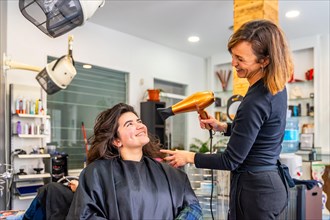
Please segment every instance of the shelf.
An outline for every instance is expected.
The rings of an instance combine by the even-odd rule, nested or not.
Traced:
[[[229,200],[229,195],[218,195],[218,199],[221,200]]]
[[[314,116],[302,115],[300,116],[291,116],[291,118],[314,118]]]
[[[26,114],[14,114],[12,115],[24,118],[50,118],[50,116],[48,115],[40,115]]]
[[[212,174],[206,174],[198,173],[194,173],[189,175],[192,177],[211,177],[212,175]],[[214,178],[216,178],[216,176],[218,175],[214,174],[213,173]]]
[[[32,152],[36,148],[41,148],[45,146],[48,139],[50,139],[50,135],[45,128],[50,129],[48,125],[51,116],[46,114],[46,111],[42,112],[39,114],[29,114],[30,111],[23,112],[28,114],[17,113],[16,111],[17,105],[17,101],[23,97],[28,97],[25,103],[21,102],[19,107],[22,109],[31,109],[35,106],[29,100],[42,100],[43,105],[47,103],[47,94],[38,86],[32,86],[17,84],[10,84],[9,93],[9,113],[8,117],[10,122],[9,127],[10,136],[9,141],[9,152],[13,152],[11,160],[12,165],[16,168],[12,179],[13,183],[11,189],[10,195],[8,199],[10,199],[10,207],[15,209],[23,204],[27,204],[36,197],[38,188],[51,181],[51,174],[52,162],[50,154],[17,154],[19,149],[23,146],[25,152]],[[42,172],[38,174],[31,168],[43,168]],[[22,128],[17,130],[18,121]],[[23,175],[26,171],[27,175]],[[18,174],[23,171],[24,173]]]
[[[215,106],[215,108],[227,108],[227,105],[223,105],[225,106]]]
[[[194,191],[197,197],[198,196],[210,196],[211,194],[211,189],[202,189],[198,188]],[[213,195],[214,198],[218,197],[217,196],[216,190],[218,189],[214,188]]]
[[[47,178],[51,177],[50,173],[43,173],[41,174],[35,174],[21,175],[17,175],[17,179],[20,180],[36,179],[43,178]]]
[[[44,158],[50,158],[50,154],[18,154],[17,157],[23,159],[29,159]]]
[[[315,99],[308,97],[298,97],[296,98],[289,98],[288,101],[310,101]]]
[[[313,81],[314,80],[304,80],[296,79],[295,81],[289,82],[288,81],[288,85],[293,84],[300,84],[311,83],[312,85]]]
[[[48,136],[46,135],[38,135],[24,134],[18,134],[18,137],[23,138],[45,138]]]
[[[37,196],[35,195],[31,195],[27,196],[18,196],[18,199],[21,200],[28,200],[33,199]]]
[[[210,212],[211,210],[210,206],[210,202],[209,201],[203,202],[199,201],[201,202],[199,202],[202,207],[203,207],[203,211],[206,212]],[[212,206],[212,210],[215,211],[216,209],[216,203],[213,203]]]
[[[225,91],[214,91],[214,94],[223,94],[226,93],[224,94],[233,93],[233,90],[227,90]]]
[[[203,180],[191,180],[190,178],[190,182],[193,183],[201,183],[205,181]]]
[[[161,117],[157,110],[159,108],[165,108],[166,103],[164,102],[154,102],[148,101],[146,102],[140,102],[140,117],[148,129],[149,132],[154,135],[158,137],[161,143],[165,146],[167,146],[166,136],[165,133],[165,123],[163,119]]]

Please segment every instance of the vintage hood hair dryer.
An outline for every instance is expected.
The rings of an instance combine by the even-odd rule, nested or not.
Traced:
[[[49,36],[55,38],[64,34],[79,26],[82,26],[85,22],[91,18],[98,8],[103,7],[105,3],[105,0],[19,0],[19,8],[24,17],[32,23],[43,32]]]
[[[13,61],[8,57],[6,57],[4,53],[3,65],[3,69],[6,70],[15,69],[19,69],[31,71],[38,72],[36,79],[42,88],[46,91],[49,96],[61,90],[66,89],[73,79],[77,73],[77,72],[74,66],[74,62],[72,54],[73,36],[69,35],[69,47],[68,54],[63,56],[58,59],[51,62],[47,64],[45,68],[38,67],[36,66],[32,66],[17,62]]]
[[[159,108],[157,109],[162,119],[165,120],[169,117],[176,114],[188,112],[196,111],[200,114],[201,118],[205,119],[209,117],[208,116],[204,109],[210,105],[215,101],[214,94],[212,91],[205,91],[201,92],[197,92],[170,107],[166,108]],[[207,127],[207,129],[212,129],[209,127]]]

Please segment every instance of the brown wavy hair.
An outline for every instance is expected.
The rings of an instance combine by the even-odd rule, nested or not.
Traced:
[[[269,63],[264,69],[264,84],[273,95],[280,91],[284,89],[285,85],[291,77],[293,73],[293,64],[291,54],[285,38],[284,34],[280,28],[275,24],[270,21],[266,20],[252,20],[242,25],[230,38],[227,46],[230,53],[233,47],[243,41],[251,42],[253,51],[257,58],[258,63],[259,62],[264,59],[269,58]]]
[[[96,121],[94,127],[94,133],[89,139],[89,143],[91,144],[91,148],[88,152],[87,160],[87,164],[89,164],[96,160],[101,159],[110,159],[114,157],[119,156],[119,152],[117,148],[113,143],[115,139],[119,137],[118,134],[118,128],[119,126],[118,121],[121,115],[127,112],[131,112],[139,117],[132,106],[123,103],[119,103],[114,106],[113,107],[102,112],[97,116]],[[159,139],[149,133],[148,135],[150,140],[150,142],[143,146],[143,155],[153,158],[164,158],[165,155],[159,151],[162,146]]]

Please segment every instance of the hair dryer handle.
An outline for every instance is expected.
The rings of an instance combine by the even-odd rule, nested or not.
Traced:
[[[202,110],[198,111],[199,114],[202,119],[208,119],[209,117],[206,111]],[[208,124],[205,124],[206,129],[211,130],[212,130],[212,126]]]

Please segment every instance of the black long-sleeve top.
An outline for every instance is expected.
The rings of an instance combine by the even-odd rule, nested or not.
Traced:
[[[235,170],[239,165],[250,166],[275,165],[281,151],[281,144],[283,139],[286,121],[287,103],[287,93],[286,88],[282,91],[277,93],[276,95],[272,95],[264,85],[262,78],[249,88],[238,109],[234,120],[232,124],[228,124],[228,128],[227,133],[231,134],[226,150],[222,153],[218,154],[205,154],[197,153],[195,156],[195,166],[199,168],[203,168],[225,170]]]

